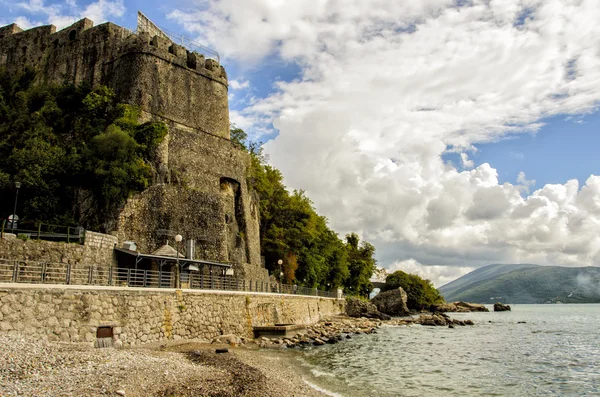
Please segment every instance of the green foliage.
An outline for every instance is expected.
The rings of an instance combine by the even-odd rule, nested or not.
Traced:
[[[244,130],[232,124],[230,127],[230,141],[233,147],[241,150],[248,151],[246,144],[247,139],[247,135]]]
[[[234,136],[252,156],[251,174],[247,183],[259,196],[260,220],[261,252],[265,259],[266,268],[279,275],[278,259],[283,259],[284,282],[292,282],[312,288],[327,289],[344,288],[346,293],[365,295],[373,288],[369,280],[375,268],[374,247],[367,242],[359,243],[357,234],[349,235],[346,242],[342,241],[335,232],[330,229],[326,218],[317,214],[311,201],[301,189],[289,192],[283,182],[283,177],[280,171],[268,164],[259,144],[251,143],[245,147],[246,134],[232,129],[232,141]]]
[[[168,131],[163,123],[139,123],[139,111],[135,107],[117,103],[115,95],[109,88],[101,86],[93,90],[86,86],[63,85],[59,86],[33,85],[35,73],[26,69],[21,75],[13,76],[0,69],[0,193],[0,208],[4,217],[11,213],[15,181],[22,182],[18,212],[22,219],[62,224],[75,224],[97,230],[105,230],[106,223],[112,219],[130,195],[147,187],[152,181],[151,164],[158,146]]]
[[[386,280],[386,284],[383,290],[386,291],[402,287],[407,294],[407,305],[410,310],[420,310],[429,308],[432,305],[444,302],[443,298],[438,291],[433,285],[430,280],[423,279],[417,275],[413,274],[409,274],[399,270],[387,276]]]

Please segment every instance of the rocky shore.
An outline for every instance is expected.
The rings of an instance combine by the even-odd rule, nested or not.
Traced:
[[[473,320],[462,320],[454,319],[444,313],[435,313],[433,314],[421,314],[418,316],[401,317],[388,320],[377,320],[365,318],[355,318],[344,316],[336,316],[307,327],[306,330],[300,331],[296,335],[288,337],[262,337],[257,342],[260,348],[305,348],[313,346],[321,346],[327,344],[334,344],[351,338],[356,335],[377,333],[378,328],[385,325],[392,326],[407,326],[412,325],[435,326],[445,326],[449,327],[474,325]]]

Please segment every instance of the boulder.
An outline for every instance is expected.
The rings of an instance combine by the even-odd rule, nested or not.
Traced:
[[[508,305],[503,304],[499,302],[496,302],[494,305],[494,310],[495,312],[504,311],[511,311],[511,307]]]
[[[352,297],[348,297],[346,304],[346,314],[350,317],[361,317],[378,319],[383,320],[389,320],[391,317],[388,315],[380,312],[375,305],[367,301],[358,298]]]
[[[393,316],[404,316],[409,314],[410,312],[407,306],[407,295],[401,286],[400,288],[380,293],[371,300],[371,301],[377,308],[380,312]]]

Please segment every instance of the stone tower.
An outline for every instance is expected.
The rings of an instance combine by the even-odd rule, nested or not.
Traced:
[[[179,233],[186,239],[196,240],[196,259],[238,263],[248,277],[263,278],[266,271],[260,267],[258,200],[249,190],[246,182],[250,160],[248,154],[232,147],[229,132],[228,85],[226,72],[219,62],[173,42],[161,32],[139,28],[137,33],[111,23],[96,26],[87,18],[59,31],[52,25],[23,30],[14,24],[0,28],[0,66],[11,72],[18,72],[27,66],[35,68],[40,83],[88,83],[93,86],[106,85],[114,90],[119,101],[140,107],[143,121],[156,120],[168,124],[169,132],[160,148],[155,166],[156,180],[152,187],[130,199],[115,222],[115,231],[120,240],[134,240],[142,252],[151,252],[163,244],[169,233]]]

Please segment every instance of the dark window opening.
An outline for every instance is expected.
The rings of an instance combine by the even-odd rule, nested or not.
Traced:
[[[69,35],[69,39],[70,41],[74,41],[75,40],[77,36],[77,32],[75,30],[71,30],[73,31],[70,31]]]
[[[112,338],[113,336],[113,327],[109,326],[102,326],[97,328],[97,338]]]

